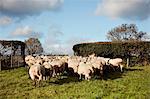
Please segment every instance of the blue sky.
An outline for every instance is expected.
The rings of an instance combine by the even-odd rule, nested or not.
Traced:
[[[83,42],[87,42],[108,41],[106,35],[108,31],[117,26],[125,23],[130,24],[132,23],[137,25],[139,29],[145,32],[150,33],[150,27],[149,29],[150,23],[150,0],[0,0],[0,40],[19,40],[24,41],[31,37],[38,37],[40,40],[44,48],[45,52],[57,54],[72,54],[72,45]]]

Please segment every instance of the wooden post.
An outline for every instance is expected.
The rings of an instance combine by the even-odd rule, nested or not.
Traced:
[[[12,56],[12,52],[11,52],[11,69],[13,67],[13,58],[12,58],[13,56]],[[11,42],[11,48],[12,48],[12,42]],[[12,51],[12,50],[11,51]]]
[[[129,58],[127,58],[127,65],[125,66],[129,67]]]
[[[1,65],[1,60],[2,60],[0,55],[0,72],[2,70]]]
[[[22,43],[21,46],[21,55],[23,58],[23,64],[25,67],[25,43]]]
[[[20,56],[17,55],[18,67],[20,67],[19,64],[19,58],[18,57]]]

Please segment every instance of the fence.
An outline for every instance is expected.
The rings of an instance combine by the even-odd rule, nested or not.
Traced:
[[[21,66],[25,66],[25,46],[24,42],[18,41],[0,41],[0,71],[3,70],[7,69],[16,68]]]
[[[15,68],[24,66],[24,57],[22,56],[17,55],[13,56],[0,56],[0,70],[3,70]]]

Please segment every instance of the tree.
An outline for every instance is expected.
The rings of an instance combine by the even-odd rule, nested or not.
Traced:
[[[43,48],[39,40],[37,39],[39,38],[29,38],[29,39],[25,41],[26,47],[26,54],[32,55],[35,54],[39,54],[43,52]]]
[[[127,64],[129,60],[134,54],[134,56],[138,56],[139,58],[139,54],[141,55],[143,55],[143,54],[140,54],[141,53],[143,53],[143,48],[145,47],[138,47],[140,46],[144,46],[144,43],[139,43],[141,42],[147,39],[148,38],[144,38],[147,36],[147,33],[142,31],[138,31],[138,29],[136,25],[134,24],[123,24],[120,26],[116,27],[107,33],[107,38],[112,41],[119,42],[119,43],[122,42],[122,45],[120,47],[124,49],[124,55],[126,59],[127,57]],[[149,54],[149,53],[145,54],[144,55],[147,55]],[[148,56],[144,56],[146,57]]]
[[[138,29],[136,25],[134,24],[122,24],[122,25],[117,27],[113,29],[107,33],[107,38],[112,41],[139,41],[147,39],[144,37],[148,34],[147,33],[142,31],[138,32]]]

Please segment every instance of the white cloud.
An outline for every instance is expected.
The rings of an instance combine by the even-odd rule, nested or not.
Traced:
[[[86,42],[86,43],[89,42],[93,42],[91,40],[87,39],[87,40],[80,38],[77,39],[79,40],[75,39],[77,40],[73,40],[76,38],[72,38],[74,39],[71,39],[63,43],[61,42],[58,43],[56,40],[56,44],[54,41],[52,45],[52,42],[51,44],[47,43],[48,44],[44,43],[44,50],[46,53],[59,54],[64,54],[73,55],[73,48],[72,50],[73,46],[73,45]]]
[[[31,27],[27,26],[23,27],[19,27],[15,30],[12,32],[11,31],[11,36],[16,37],[26,37],[24,38],[28,37],[26,38],[33,37],[37,38],[41,37],[41,33],[35,32]]]
[[[124,18],[138,20],[142,20],[146,19],[150,17],[150,0],[102,0],[101,3],[98,4],[96,11],[95,10],[96,15],[103,15],[113,18]]]
[[[62,47],[61,49],[61,44],[62,42],[60,38],[64,35],[62,31],[61,33],[61,30],[59,26],[57,25],[51,25],[49,28],[49,29],[48,33],[45,34],[43,46],[45,52],[47,53],[51,53],[55,54],[64,53],[61,51]]]
[[[7,16],[2,16],[4,17],[0,17],[0,26],[5,26],[11,24],[13,20],[9,17]]]
[[[80,43],[87,42],[92,42],[93,40],[87,38],[79,37],[74,37],[74,36],[68,39],[66,37],[64,40],[65,33],[63,33],[60,26],[56,25],[54,25],[54,24],[50,26],[49,29],[48,33],[45,34],[45,37],[43,37],[44,41],[42,44],[43,44],[44,51],[47,53],[58,54],[66,54],[73,55],[73,49],[72,51],[73,45]]]
[[[59,54],[64,54],[73,55],[73,49],[72,51],[73,45],[86,42],[92,42],[92,40],[86,38],[78,37],[73,37],[66,41],[61,41],[61,39],[63,35],[61,34],[57,36],[53,36],[49,34],[47,34],[44,44],[44,50],[46,53]]]
[[[86,38],[78,37],[74,37],[72,38],[71,38],[65,42],[66,43],[62,45],[65,46],[63,48],[64,50],[63,51],[68,54],[71,55],[73,55],[74,51],[73,53],[73,49],[72,49],[75,44],[85,43],[92,42],[93,42],[93,40]]]
[[[28,15],[32,15],[39,14],[44,11],[54,11],[60,8],[63,3],[63,0],[0,0],[0,13],[6,15],[21,17],[28,16]]]
[[[18,28],[13,32],[11,33],[14,35],[28,35],[34,31],[28,26],[24,26],[26,27],[21,28],[23,27],[19,28]]]

